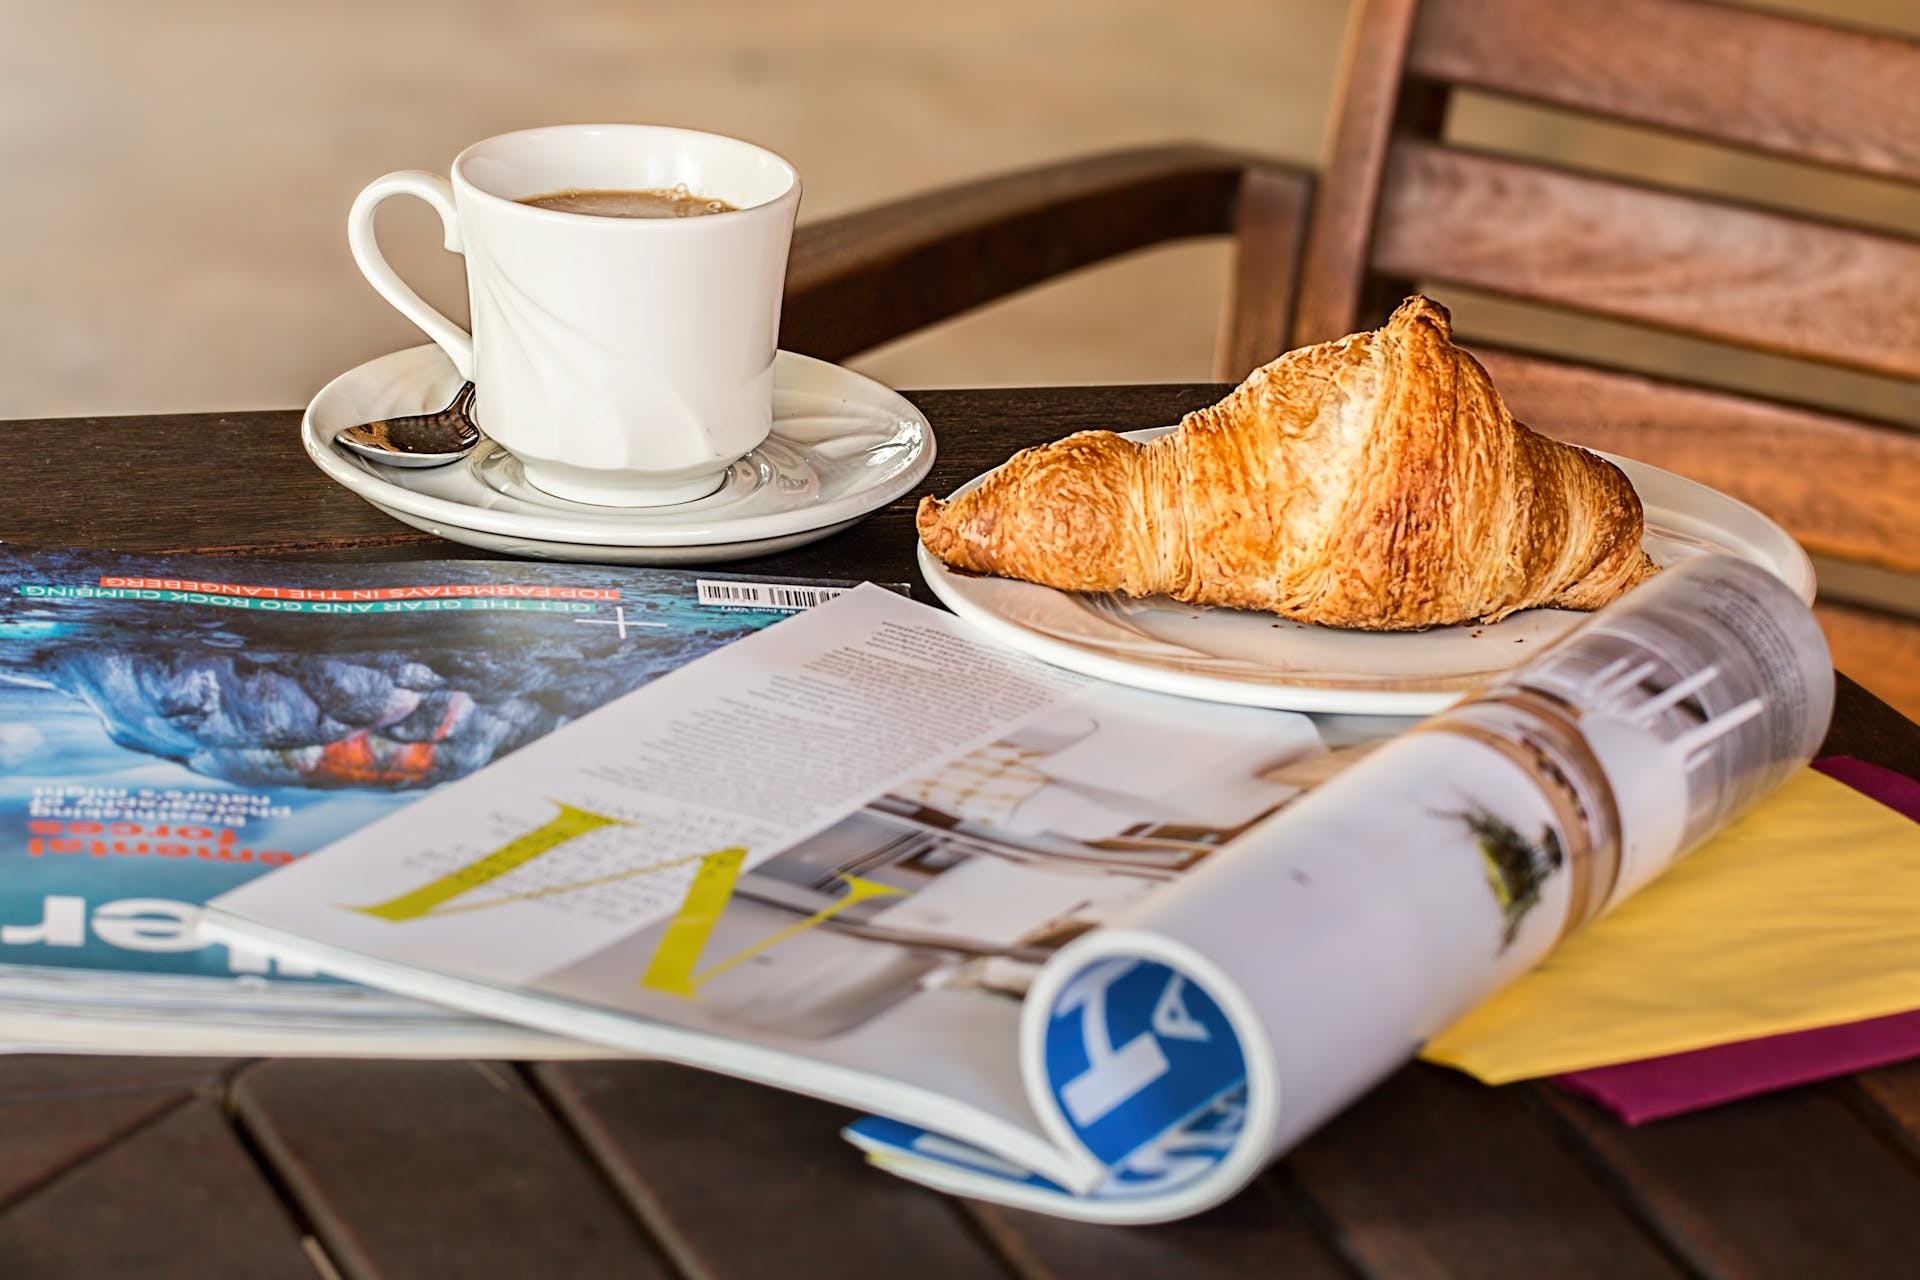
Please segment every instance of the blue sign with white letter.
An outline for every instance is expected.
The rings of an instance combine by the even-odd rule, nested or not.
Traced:
[[[1122,957],[1100,961],[1087,967],[1063,988],[1050,1014],[1044,1054],[1050,1088],[1066,1122],[1092,1155],[1111,1167],[1129,1165],[1129,1158],[1176,1140],[1182,1147],[1178,1170],[1157,1159],[1139,1171],[1148,1178],[1192,1176],[1194,1158],[1210,1169],[1230,1151],[1244,1116],[1245,1059],[1233,1028],[1218,1004],[1191,979],[1164,964]],[[1206,1141],[1186,1141],[1202,1131]]]

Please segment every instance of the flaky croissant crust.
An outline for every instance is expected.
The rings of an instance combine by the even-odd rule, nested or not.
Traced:
[[[923,499],[916,518],[924,545],[951,567],[1078,591],[1165,594],[1183,602],[1270,611],[1290,619],[1336,627],[1395,631],[1501,618],[1528,606],[1598,609],[1655,571],[1642,549],[1643,509],[1626,476],[1606,461],[1514,422],[1478,361],[1452,345],[1448,312],[1418,295],[1404,302],[1382,329],[1295,351],[1257,370],[1221,402],[1186,416],[1174,431],[1141,445],[1106,431],[1085,432],[1017,454],[975,489],[948,501]]]

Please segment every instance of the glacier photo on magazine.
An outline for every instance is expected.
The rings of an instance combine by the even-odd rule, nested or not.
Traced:
[[[265,960],[199,942],[190,926],[200,903],[387,814],[695,658],[836,591],[830,586],[592,565],[472,561],[363,565],[124,556],[76,549],[0,549],[0,964],[209,976],[266,971]]]

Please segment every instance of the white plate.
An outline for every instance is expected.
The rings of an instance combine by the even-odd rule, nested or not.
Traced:
[[[1054,664],[1126,685],[1215,701],[1302,711],[1397,715],[1427,715],[1544,649],[1588,615],[1564,610],[1527,609],[1497,624],[1456,626],[1418,632],[1372,633],[1312,626],[1264,613],[1184,605],[1164,597],[1133,599],[1116,594],[1083,594],[951,570],[920,546],[919,566],[930,588],[950,609],[1002,641]],[[1812,563],[1791,536],[1758,511],[1715,490],[1646,464],[1602,454],[1625,472],[1641,498],[1646,518],[1645,548],[1658,564],[1713,551],[1739,556],[1771,570],[1810,604],[1815,587]],[[1146,440],[1173,428],[1126,433],[1130,439]],[[959,493],[978,486],[984,475],[963,486]]]
[[[488,439],[460,462],[429,470],[377,463],[334,443],[338,432],[358,423],[445,408],[462,381],[437,346],[426,345],[382,356],[335,378],[315,396],[303,419],[302,440],[307,453],[326,474],[399,520],[453,541],[531,557],[652,565],[710,563],[779,551],[829,535],[909,491],[925,476],[935,456],[931,427],[917,409],[891,389],[833,364],[784,351],[775,358],[774,433],[732,468],[718,492],[673,506],[634,509],[596,506],[553,497],[527,485],[516,459]]]

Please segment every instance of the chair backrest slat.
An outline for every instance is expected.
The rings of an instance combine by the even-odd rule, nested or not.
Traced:
[[[1920,433],[1884,429],[1840,416],[1749,397],[1498,349],[1474,348],[1514,416],[1549,434],[1673,470],[1742,499],[1767,512],[1813,552],[1906,572],[1920,571]]]
[[[1420,0],[1364,0],[1349,28],[1328,163],[1317,190],[1302,257],[1290,346],[1300,346],[1335,338],[1355,328],[1355,319],[1367,307],[1367,256],[1390,139],[1405,120],[1403,70]]]
[[[1454,86],[1486,90],[1862,173],[1920,182],[1920,43],[1699,0],[1425,0],[1414,28],[1407,64],[1412,74]]]
[[[1897,237],[1454,149],[1410,137],[1394,142],[1383,184],[1371,266],[1387,276],[1460,285],[1711,338],[1757,349],[1901,377],[1920,378],[1920,244]]]
[[[1911,717],[1920,718],[1920,662],[1916,662],[1916,626],[1911,618],[1823,599],[1813,609],[1839,665],[1869,681],[1874,693]]]

